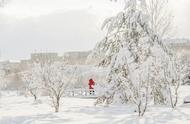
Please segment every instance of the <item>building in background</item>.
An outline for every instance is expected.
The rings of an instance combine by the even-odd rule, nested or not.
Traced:
[[[87,58],[91,51],[82,51],[78,52],[68,52],[64,53],[63,58],[63,59],[67,64],[72,65],[86,65],[86,62],[85,62]]]

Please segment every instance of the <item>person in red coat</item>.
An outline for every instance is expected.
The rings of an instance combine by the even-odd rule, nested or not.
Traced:
[[[88,86],[89,84],[90,95],[93,93],[94,96],[94,87],[95,83],[92,78],[91,80],[90,78],[89,82]]]

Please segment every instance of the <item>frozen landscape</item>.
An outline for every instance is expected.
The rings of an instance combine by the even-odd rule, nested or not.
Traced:
[[[116,124],[170,124],[190,124],[190,104],[184,105],[181,103],[177,108],[173,109],[165,107],[159,106],[153,106],[149,108],[152,112],[147,112],[145,116],[140,118],[136,115],[138,114],[134,112],[134,108],[129,105],[125,106],[126,105],[113,105],[109,107],[98,106],[96,107],[93,105],[96,99],[88,98],[64,98],[63,103],[61,109],[59,113],[53,113],[48,104],[48,101],[43,97],[41,98],[39,103],[33,103],[31,97],[18,96],[14,93],[6,93],[6,95],[1,97],[1,104],[0,108],[1,114],[0,123],[3,124],[53,124],[51,123],[58,124],[62,123],[67,124],[103,124],[107,123]],[[188,92],[188,87],[184,87]]]
[[[190,124],[190,104],[183,104],[183,97],[189,94],[189,86],[183,86],[180,93],[181,98],[178,106],[174,109],[162,106],[151,106],[143,117],[138,117],[136,111],[134,113],[135,107],[130,105],[110,105],[109,107],[101,106],[94,106],[95,99],[86,97],[81,98],[73,97],[68,97],[63,99],[60,112],[58,113],[53,113],[49,105],[49,101],[44,97],[40,98],[40,99],[37,103],[31,102],[34,100],[30,97],[19,96],[15,93],[9,92],[3,93],[1,98],[0,105],[0,109],[1,115],[0,120],[0,124],[107,124],[105,123],[114,124]]]
[[[190,36],[190,26],[189,10],[190,2],[186,0],[105,0],[98,1],[94,0],[0,0],[0,124],[190,124]]]

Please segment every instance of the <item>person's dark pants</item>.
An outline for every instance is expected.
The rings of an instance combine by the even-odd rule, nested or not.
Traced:
[[[95,94],[94,90],[90,90],[90,95],[94,95]]]

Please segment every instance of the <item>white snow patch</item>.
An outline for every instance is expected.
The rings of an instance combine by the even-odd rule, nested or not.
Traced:
[[[10,96],[5,94],[7,93],[2,93],[2,97],[0,99],[0,124],[190,124],[190,106],[179,106],[175,109],[170,108],[162,106],[153,106],[149,107],[143,118],[142,116],[140,119],[134,111],[136,106],[128,105],[112,105],[108,107],[99,106],[95,107],[94,105],[95,99],[85,98],[63,98],[61,108],[59,113],[54,113],[50,105],[47,97],[40,97],[41,103],[39,104],[34,104],[32,97],[27,97],[14,95],[9,92]],[[184,96],[180,100],[180,105],[185,96],[190,95],[188,91],[190,87],[189,86],[185,86],[180,89],[180,96]]]

